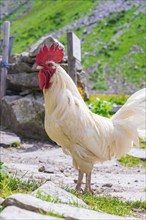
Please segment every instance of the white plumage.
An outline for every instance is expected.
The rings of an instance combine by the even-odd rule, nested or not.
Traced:
[[[64,153],[71,155],[73,161],[73,165],[82,173],[91,173],[94,163],[109,160],[113,157],[119,157],[126,153],[134,144],[138,145],[138,129],[145,129],[145,111],[146,89],[142,89],[131,96],[126,103],[113,117],[109,119],[95,114],[90,111],[84,102],[74,83],[67,73],[58,65],[54,64],[56,67],[56,71],[51,80],[52,86],[48,89],[44,90],[45,108],[45,128],[48,135],[55,142],[62,147]],[[82,184],[78,184],[78,186]]]

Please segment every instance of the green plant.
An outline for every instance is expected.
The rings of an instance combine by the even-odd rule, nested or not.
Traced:
[[[54,211],[50,211],[46,213],[46,215],[51,216],[58,218],[64,218],[64,215],[63,214],[55,213]]]
[[[36,196],[38,198],[44,201],[56,203],[62,202],[61,201],[58,197],[54,198],[53,199],[50,195],[46,194],[45,190],[38,190]]]
[[[19,148],[21,147],[21,144],[18,142],[14,142],[12,143],[11,143],[10,147]]]
[[[134,202],[123,201],[117,197],[113,197],[107,194],[108,195],[105,195],[99,196],[88,193],[84,194],[78,194],[78,192],[74,190],[67,190],[70,192],[83,200],[91,209],[96,211],[103,212],[120,216],[130,216],[135,214],[133,210],[136,208],[144,212],[145,209],[146,211],[146,202],[142,202],[138,201]]]
[[[105,117],[109,117],[111,116],[110,112],[112,108],[112,107],[111,103],[102,99],[97,98],[96,100],[92,102],[88,101],[87,100],[87,104],[89,108],[92,112],[100,115]]]
[[[12,174],[10,175],[8,172],[8,168],[4,166],[4,165],[1,161],[0,164],[0,169],[1,167],[0,174],[0,195],[4,198],[5,198],[12,194],[17,193],[26,193],[31,192],[38,188],[42,183],[42,181],[37,181],[33,179],[22,180],[24,176],[20,178],[16,177],[16,175]]]
[[[139,158],[134,157],[130,155],[125,155],[127,156],[122,156],[118,161],[123,165],[127,167],[129,167],[142,166],[146,167],[146,161],[144,161]]]
[[[4,163],[0,161],[0,187],[1,185],[1,181],[2,181],[6,178],[8,177],[8,167],[4,165]]]

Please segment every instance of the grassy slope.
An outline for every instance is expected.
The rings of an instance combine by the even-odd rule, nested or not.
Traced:
[[[106,89],[107,87],[105,80],[108,74],[112,75],[114,76],[116,72],[121,74],[123,78],[125,77],[131,83],[135,84],[142,85],[145,80],[145,67],[146,69],[145,60],[146,49],[145,46],[145,15],[141,11],[138,15],[134,15],[137,10],[136,8],[132,8],[130,11],[126,12],[122,11],[121,13],[114,14],[110,17],[98,22],[97,26],[92,29],[92,32],[83,36],[83,31],[85,27],[81,29],[75,30],[76,34],[83,39],[82,46],[82,50],[83,64],[85,69],[91,68],[90,67],[98,62],[98,67],[96,71],[91,75],[91,79],[95,82],[95,88],[100,87],[102,82],[103,89]],[[62,36],[60,40],[62,40],[65,44],[65,36]],[[108,69],[105,76],[105,65]],[[89,56],[84,54],[88,51]]]
[[[87,26],[73,31],[82,39],[82,62],[85,69],[90,68],[93,64],[98,64],[97,70],[91,75],[91,79],[95,82],[95,89],[101,89],[106,90],[108,86],[106,78],[110,76],[115,77],[116,74],[120,74],[122,79],[125,79],[127,82],[143,87],[145,79],[144,71],[146,67],[145,62],[145,15],[140,12],[136,15],[137,9],[134,7],[127,12],[123,11],[119,13],[112,14],[110,18],[107,18],[97,23],[90,33],[84,34],[83,33]],[[13,49],[13,52],[21,52],[26,50],[42,36],[55,30],[59,30],[66,25],[71,23],[75,20],[85,15],[90,15],[95,5],[95,0],[78,1],[72,0],[69,1],[65,0],[48,0],[44,2],[43,0],[32,0],[33,5],[32,9],[25,14],[12,24],[11,29],[11,35],[15,35],[15,41]],[[6,19],[15,20],[24,10],[24,6],[22,3],[15,11],[15,13],[10,14]],[[66,34],[60,37],[60,41],[66,45]],[[99,3],[101,0],[98,0]]]
[[[69,24],[83,15],[88,12],[88,8],[92,7],[94,3],[94,0],[88,0],[84,1],[82,0],[78,1],[70,0],[71,1],[63,0],[46,0],[48,1],[39,0],[35,1],[33,0],[33,8],[22,17],[14,23],[12,24],[11,29],[11,35],[15,35],[15,43],[13,48],[13,52],[21,52],[25,50],[29,49],[30,45],[36,42],[39,38],[48,33],[55,30],[58,30],[68,24]],[[11,15],[6,18],[13,21],[17,16],[22,11],[22,7],[18,7],[14,14]]]

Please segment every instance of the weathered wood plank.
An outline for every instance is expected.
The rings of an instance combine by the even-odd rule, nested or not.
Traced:
[[[2,48],[3,50],[2,59],[2,63],[8,63],[9,53],[9,44],[10,28],[10,23],[9,21],[5,21],[4,24],[3,29],[4,33],[3,44]],[[6,67],[1,65],[0,72],[0,98],[2,98],[6,93],[6,83],[7,73],[8,71]]]
[[[68,73],[75,83],[76,84],[77,84],[76,67],[76,60],[81,61],[81,46],[80,39],[72,32],[68,32],[67,35],[67,44],[68,60]]]

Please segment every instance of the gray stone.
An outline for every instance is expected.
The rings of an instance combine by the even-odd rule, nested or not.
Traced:
[[[75,196],[61,188],[54,184],[54,183],[50,181],[48,182],[47,182],[40,187],[31,194],[36,196],[38,191],[41,193],[42,191],[42,194],[46,195],[50,195],[53,199],[58,200],[62,203],[69,204],[74,204],[74,203],[78,204],[78,205],[83,207],[87,207],[87,205],[80,199],[79,199]]]
[[[24,73],[14,74],[8,74],[7,77],[8,84],[8,88],[12,88],[10,89],[14,90],[25,88],[34,89],[39,89],[38,80],[38,73],[28,73],[22,72]]]
[[[66,63],[62,63],[60,66],[68,73],[68,64]]]
[[[130,155],[134,157],[139,158],[143,160],[146,160],[146,150],[144,149],[136,148],[132,148],[128,153],[128,155]]]
[[[44,44],[48,45],[49,48],[53,43],[60,45],[59,46],[59,47],[64,49],[64,46],[57,40],[51,36],[50,35],[48,36],[42,37],[36,44],[32,45],[32,46],[29,52],[29,56],[31,57],[35,57],[38,53],[40,49]]]
[[[37,213],[30,211],[25,210],[14,206],[9,206],[5,208],[1,213],[1,220],[22,220],[20,219],[27,220],[60,220],[64,218],[57,218],[52,216],[48,216]]]
[[[2,131],[0,131],[0,145],[5,146],[6,145],[7,146],[11,146],[15,143],[20,144],[21,142],[20,138],[17,136],[16,135],[16,134],[8,132]]]
[[[24,52],[20,54],[20,58],[21,62],[27,63],[30,64],[34,64],[36,59],[35,57],[31,57],[29,56],[29,52]]]
[[[13,64],[17,63],[20,58],[20,54],[12,54],[10,57],[10,63]]]
[[[141,192],[135,192],[131,191],[127,192],[116,192],[110,193],[112,197],[113,196],[114,196],[126,201],[130,201],[134,202],[137,201],[144,202],[146,199],[146,192],[141,190]]]
[[[38,170],[40,172],[49,173],[53,174],[54,173],[54,169],[52,169],[52,166],[48,166],[50,165],[44,166],[45,165],[41,166]]]
[[[35,62],[32,67],[32,71],[37,72],[39,72],[39,69],[37,69],[37,65],[36,62]]]
[[[103,184],[102,187],[112,187],[112,184],[110,183],[106,183],[108,184]]]
[[[63,204],[59,204],[47,202],[34,197],[27,194],[14,194],[5,199],[3,203],[1,204],[5,207],[6,206],[16,206],[30,211],[48,213],[46,212],[52,211],[50,212],[57,213],[63,215],[65,219],[72,219],[81,220],[86,219],[91,220],[96,220],[98,219],[103,220],[107,219],[108,220],[132,220],[138,220],[138,218],[130,217],[123,217],[112,215],[94,211],[88,209],[75,207],[69,205]]]
[[[82,72],[77,72],[77,83],[78,89],[79,87],[82,91],[82,94],[81,94],[84,100],[88,100],[89,98],[89,94],[87,88],[87,82],[86,75],[84,71],[80,71]]]
[[[49,140],[49,139],[44,129],[44,113],[43,98],[42,96],[38,96],[34,97],[30,95],[23,98],[22,98],[18,96],[6,96],[2,99],[1,104],[1,114],[2,124],[6,126],[17,134],[18,134],[24,137],[39,139],[44,140]]]
[[[26,72],[28,73],[33,72],[31,67],[32,65],[21,61],[21,60],[20,58],[17,62],[17,63],[12,64],[9,69],[8,73],[11,74],[17,73]]]

